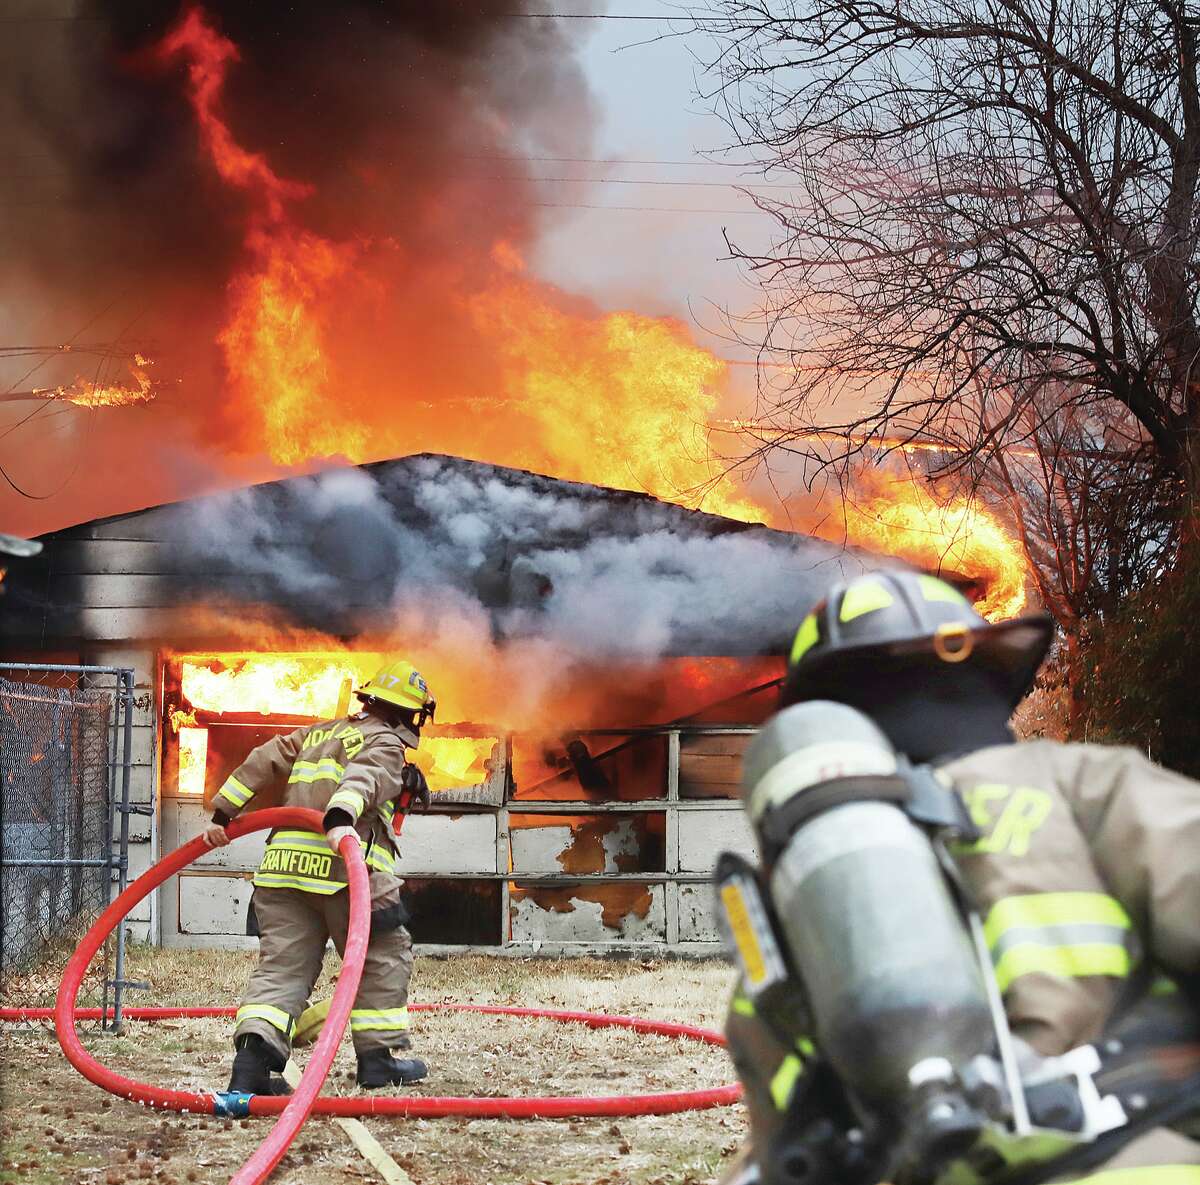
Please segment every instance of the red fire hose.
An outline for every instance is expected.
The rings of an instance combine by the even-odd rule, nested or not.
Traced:
[[[357,845],[347,836],[342,849],[350,875],[351,915],[345,958],[328,1017],[296,1093],[290,1097],[183,1091],[153,1086],[123,1076],[96,1061],[82,1045],[75,1031],[76,1020],[100,1018],[99,1009],[75,1009],[76,999],[86,967],[118,923],[149,893],[210,849],[199,836],[162,859],[120,894],[93,925],[68,963],[53,1012],[58,1039],[68,1060],[85,1078],[113,1094],[158,1109],[223,1116],[281,1115],[265,1142],[236,1175],[230,1185],[254,1185],[270,1174],[309,1113],[349,1117],[383,1115],[433,1118],[452,1116],[524,1118],[625,1117],[683,1112],[733,1104],[742,1096],[737,1083],[707,1089],[624,1096],[579,1096],[491,1098],[419,1096],[317,1097],[345,1028],[357,989],[369,931],[369,906],[366,871]],[[544,1018],[596,1028],[618,1028],[723,1046],[721,1034],[692,1025],[594,1013],[491,1005],[414,1004],[412,1011],[462,1010],[486,1014]],[[228,825],[231,838],[268,827],[288,826],[320,830],[319,813],[290,807],[251,812]],[[133,1020],[233,1016],[234,1007],[128,1008],[123,1014]],[[0,1009],[0,1021],[36,1020],[51,1016],[50,1009]]]
[[[83,1047],[74,1028],[75,1002],[86,968],[113,928],[137,902],[164,880],[211,849],[202,837],[197,837],[166,857],[118,896],[89,931],[67,964],[57,998],[54,1017],[57,1035],[66,1057],[85,1077],[113,1093],[154,1106],[187,1111],[234,1114],[249,1114],[256,1096],[207,1096],[148,1087],[116,1074],[93,1059]],[[308,1116],[332,1064],[356,996],[366,954],[370,920],[370,898],[366,869],[356,837],[346,836],[339,847],[349,875],[350,913],[343,966],[326,1022],[294,1095],[280,1099],[282,1113],[264,1142],[233,1177],[229,1185],[256,1185],[270,1175]],[[258,811],[234,820],[227,829],[231,838],[262,829],[286,826],[321,832],[323,819],[317,811],[286,807]]]
[[[285,1153],[309,1114],[331,1067],[357,995],[367,951],[370,923],[370,891],[366,867],[357,834],[344,835],[337,847],[348,873],[349,917],[341,971],[325,1022],[297,1087],[266,1139],[231,1179],[230,1185],[257,1185],[268,1177]],[[240,820],[235,820],[229,829],[233,836],[264,826],[252,813],[243,820],[248,825],[234,833],[232,829]],[[293,813],[309,816],[308,830],[322,830],[323,824],[320,812],[306,810]],[[307,826],[280,818],[269,826]],[[61,1019],[56,1015],[56,1026],[61,1033]]]

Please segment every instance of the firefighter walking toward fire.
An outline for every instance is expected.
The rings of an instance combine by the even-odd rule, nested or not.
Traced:
[[[752,1138],[727,1182],[743,1185],[1036,1185],[1049,1180],[1099,1185],[1200,1185],[1200,953],[1200,784],[1156,766],[1133,749],[1035,739],[1016,744],[1007,723],[1049,648],[1053,625],[1040,615],[990,625],[949,584],[924,575],[889,571],[837,585],[797,629],[780,711],[759,733],[745,756],[744,797],[762,863],[726,854],[717,869],[718,915],[741,972],[727,1026],[731,1052],[746,1091]]]
[[[395,1057],[393,1051],[409,1049],[407,1000],[413,955],[396,871],[395,815],[412,804],[429,805],[429,788],[423,773],[405,758],[418,745],[421,728],[435,714],[436,700],[411,662],[397,660],[386,665],[357,693],[363,709],[346,717],[296,729],[258,746],[221,786],[206,838],[213,847],[229,842],[225,826],[263,790],[283,783],[285,805],[321,811],[324,833],[279,828],[271,832],[254,883],[253,907],[260,932],[260,958],[237,1013],[234,1063],[228,1091],[249,1094],[287,1093],[283,1080],[271,1077],[286,1066],[296,1027],[321,970],[328,939],[342,955],[349,921],[347,873],[336,847],[347,834],[357,834],[368,867],[371,896],[371,933],[360,986],[349,1021],[358,1063],[357,1084],[370,1088],[411,1083],[427,1076],[425,1062]]]

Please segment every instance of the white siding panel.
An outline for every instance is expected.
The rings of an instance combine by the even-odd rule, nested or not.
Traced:
[[[415,876],[431,873],[497,873],[496,838],[497,818],[490,814],[439,815],[409,815],[404,824],[400,845],[399,874]]]
[[[747,817],[742,808],[727,810],[679,811],[679,871],[708,873],[712,871],[721,852],[731,850],[750,859],[757,859],[757,850]]]
[[[249,880],[236,876],[211,876],[189,875],[185,873],[179,877],[179,929],[182,934],[241,935],[245,933],[246,912],[253,888]]]
[[[265,848],[268,832],[262,829],[235,840],[227,846],[211,850],[190,866],[198,870],[254,871],[259,865]],[[178,847],[202,832],[208,824],[211,816],[198,798],[171,798],[163,800],[164,830],[176,837]],[[166,816],[171,815],[168,826]]]
[[[149,637],[183,637],[179,611],[170,609],[127,608],[123,609],[85,608],[74,615],[80,632],[83,636],[96,641],[118,640]]]
[[[684,884],[679,886],[679,935],[682,942],[700,941],[705,942],[716,942],[720,940],[714,914],[714,887],[708,884]]]
[[[570,897],[567,909],[557,900],[552,907],[544,907],[538,903],[536,892],[526,896],[514,896],[510,908],[512,941],[517,942],[542,943],[581,943],[642,942],[662,944],[666,935],[665,910],[665,886],[661,884],[647,886],[651,900],[644,917],[634,910],[622,916],[617,926],[605,926],[603,919],[603,904],[599,901]]]
[[[135,608],[158,607],[175,603],[180,600],[177,584],[161,576],[117,573],[113,574],[100,574],[52,576],[49,586],[49,600],[53,606],[70,606],[79,605],[95,608]]]

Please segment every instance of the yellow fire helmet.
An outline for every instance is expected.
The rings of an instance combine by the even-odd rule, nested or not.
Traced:
[[[375,699],[419,714],[419,723],[433,718],[436,710],[436,701],[424,679],[411,663],[401,658],[385,664],[368,683],[356,692],[363,699]]]

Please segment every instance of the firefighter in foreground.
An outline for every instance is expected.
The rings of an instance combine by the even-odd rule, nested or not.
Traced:
[[[349,916],[347,873],[336,848],[346,834],[357,834],[368,867],[371,896],[371,932],[361,983],[349,1021],[358,1061],[357,1084],[370,1088],[411,1083],[427,1076],[422,1060],[396,1058],[392,1051],[409,1049],[407,995],[412,966],[411,942],[401,901],[393,820],[412,801],[428,806],[429,789],[421,770],[406,761],[407,750],[417,746],[422,725],[434,715],[436,703],[424,680],[408,661],[389,663],[358,693],[363,709],[346,717],[300,728],[258,746],[222,785],[206,837],[212,847],[230,842],[225,826],[263,790],[283,783],[285,805],[322,811],[324,833],[284,829],[271,831],[254,883],[253,907],[260,934],[260,958],[236,1015],[235,1058],[228,1091],[251,1094],[288,1093],[281,1079],[271,1077],[286,1066],[296,1025],[321,970],[327,939],[343,954]]]
[[[742,972],[727,1025],[731,1052],[746,1090],[752,1139],[727,1180],[744,1185],[957,1185],[1087,1181],[1100,1185],[1200,1185],[1200,1081],[1200,784],[1157,767],[1132,749],[1037,740],[1015,744],[1006,723],[1046,654],[1053,626],[1041,616],[989,625],[949,584],[915,573],[875,573],[838,586],[798,627],[780,711],[762,730],[745,757],[744,797],[763,862],[756,866],[728,853],[717,867],[718,914]]]

